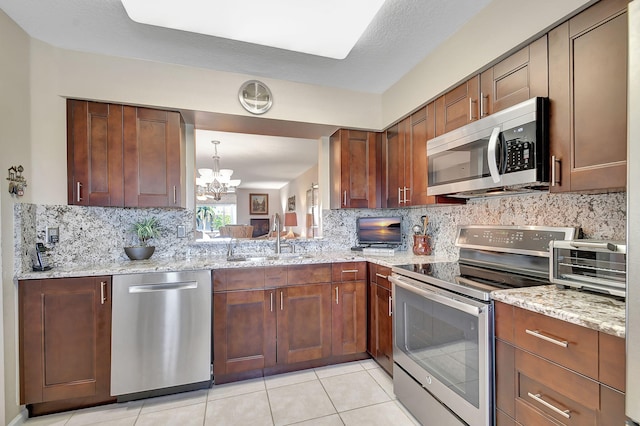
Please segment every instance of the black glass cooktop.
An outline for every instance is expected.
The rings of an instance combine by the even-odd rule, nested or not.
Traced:
[[[398,274],[410,277],[420,281],[483,300],[489,300],[489,295],[492,290],[527,287],[550,284],[548,279],[535,277],[465,264],[458,262],[439,262],[435,263],[409,264],[394,266],[393,271]]]

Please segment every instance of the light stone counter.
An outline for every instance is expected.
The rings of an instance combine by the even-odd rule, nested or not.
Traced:
[[[160,272],[190,270],[235,268],[327,263],[358,261],[368,261],[390,267],[396,265],[411,263],[423,263],[443,261],[448,259],[441,259],[434,256],[416,256],[411,252],[398,252],[393,256],[364,256],[361,252],[343,251],[335,252],[322,252],[301,254],[298,256],[287,254],[278,259],[270,259],[263,254],[257,254],[260,260],[242,261],[227,261],[225,256],[216,256],[181,258],[163,258],[138,261],[126,261],[103,264],[93,264],[66,268],[62,267],[57,267],[48,271],[36,272],[24,272],[16,275],[17,280],[93,276],[127,274],[151,272]]]
[[[619,337],[625,338],[625,302],[616,298],[570,289],[559,289],[554,285],[541,286],[517,289],[500,290],[492,292],[492,298],[498,301],[589,328]]]

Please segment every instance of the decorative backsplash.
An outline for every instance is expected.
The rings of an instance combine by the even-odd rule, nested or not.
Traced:
[[[457,225],[468,224],[537,225],[558,226],[581,226],[587,239],[626,240],[626,193],[616,193],[592,195],[540,193],[536,194],[471,200],[465,205],[451,205],[393,209],[348,209],[323,211],[323,240],[295,240],[296,252],[301,253],[347,250],[356,244],[356,218],[360,216],[400,215],[404,218],[402,231],[405,238],[402,249],[410,251],[412,244],[412,225],[421,223],[420,218],[424,214],[430,218],[427,233],[432,236],[433,255],[452,258],[458,257],[454,244]],[[196,257],[227,254],[227,245],[224,241],[194,242],[194,214],[193,210],[83,207],[62,205],[38,205],[21,203],[14,206],[15,271],[28,271],[31,267],[31,254],[36,242],[45,242],[47,227],[59,227],[59,242],[55,244],[46,243],[48,260],[52,265],[69,267],[89,264],[127,261],[123,247],[137,244],[137,240],[130,230],[135,221],[152,216],[158,217],[162,230],[161,235],[150,242],[157,247],[153,258]],[[243,240],[235,244],[235,253],[245,254],[273,252],[273,240]],[[185,226],[187,238],[177,238],[177,225]]]

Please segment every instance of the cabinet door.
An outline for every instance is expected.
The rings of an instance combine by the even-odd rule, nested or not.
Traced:
[[[626,113],[627,69],[627,31],[626,0],[602,0],[549,33],[549,95],[551,100],[550,119],[550,137],[553,163],[551,192],[617,189],[626,188],[626,161],[627,139]]]
[[[548,72],[547,49],[547,39],[546,35],[508,57],[481,74],[480,117],[484,117],[534,97],[548,97]]]
[[[124,155],[125,207],[184,207],[185,198],[182,187],[185,156],[184,151],[184,144],[181,134],[181,118],[179,113],[175,112],[124,106]]]
[[[110,396],[111,312],[111,277],[89,277],[83,278],[30,280],[19,282],[20,386],[20,403],[30,404],[74,399],[79,407],[112,400]]]
[[[332,179],[332,208],[374,208],[380,206],[380,196],[379,173],[380,163],[379,159],[380,143],[380,134],[369,132],[341,129],[332,136],[330,140]]]
[[[333,283],[332,320],[332,355],[343,355],[361,353],[366,351],[366,334],[367,328],[366,295],[367,286],[365,281],[354,281],[350,282]]]
[[[293,286],[277,289],[277,364],[289,364],[329,357],[331,353],[331,285],[327,283],[301,286]]]
[[[406,127],[408,124],[407,119],[387,129],[386,134],[385,146],[386,158],[385,164],[386,170],[386,183],[385,187],[386,199],[386,207],[389,208],[399,207],[403,205],[405,196],[405,170],[407,166],[405,162],[405,143]]]
[[[120,206],[124,205],[123,161],[122,106],[109,104],[74,100],[67,100],[67,113],[68,203],[73,205],[96,206]]]
[[[276,364],[276,339],[275,290],[266,291],[257,290],[255,291],[246,291],[215,293],[213,297],[214,307],[213,330],[214,352],[214,375],[221,375],[261,369]]]
[[[479,118],[479,106],[478,102],[479,94],[479,76],[475,76],[467,81],[436,99],[435,103],[436,137],[463,126]]]
[[[376,360],[381,366],[385,370],[392,375],[393,365],[393,336],[392,313],[392,306],[391,291],[383,287],[378,285],[376,289],[376,309],[377,313],[376,336],[377,345],[376,350]]]
[[[409,149],[405,151],[405,164],[410,164],[410,171],[409,186],[410,188],[409,205],[424,205],[436,203],[436,198],[433,196],[427,196],[428,170],[427,145],[427,140],[431,139],[435,137],[435,104],[432,102],[426,107],[411,115],[411,128]]]
[[[376,298],[376,282],[370,279],[367,285],[367,306],[368,308],[367,313],[368,317],[367,330],[367,352],[375,359],[377,354],[376,349],[377,345],[376,336],[377,312],[375,308]],[[370,274],[374,273],[374,267],[371,267]]]

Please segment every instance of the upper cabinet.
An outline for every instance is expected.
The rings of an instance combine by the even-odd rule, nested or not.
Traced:
[[[144,207],[185,207],[184,178],[185,160],[183,130],[183,123],[180,114],[176,112],[76,100],[67,100],[68,204],[89,206]]]
[[[434,137],[435,129],[435,103],[431,103],[390,128],[386,132],[384,151],[386,154],[384,158],[384,170],[386,170],[386,208],[431,204],[435,202],[435,197],[427,197],[427,176],[428,166],[426,144],[427,140]]]
[[[479,119],[479,83],[480,77],[477,75],[449,91],[435,100],[435,136],[439,136],[453,130]]]
[[[381,206],[381,178],[380,171],[381,137],[380,133],[344,129],[340,129],[330,137],[330,145],[331,208],[375,208]]]
[[[626,187],[627,114],[626,110],[627,74],[627,0],[602,0],[553,30],[549,34],[549,79],[550,115],[550,136],[552,161],[551,192],[620,189]]]
[[[479,118],[484,117],[534,97],[548,97],[548,85],[547,36],[545,35],[483,72],[480,76],[480,89]]]

